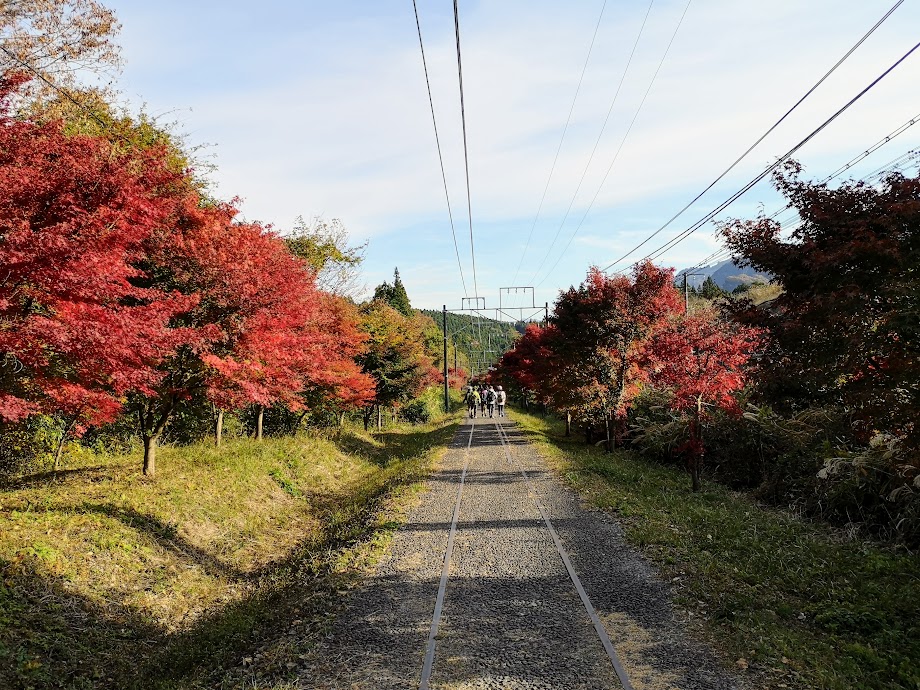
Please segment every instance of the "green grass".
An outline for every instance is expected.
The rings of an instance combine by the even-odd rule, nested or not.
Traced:
[[[518,413],[515,418],[565,478],[597,506],[617,515],[629,539],[659,568],[663,578],[673,583],[677,603],[702,622],[724,661],[751,676],[754,687],[835,690],[917,690],[920,686],[920,557],[864,541],[784,511],[762,507],[746,496],[706,481],[700,494],[691,493],[689,476],[680,470],[651,463],[626,450],[608,454],[564,437],[561,423]]]
[[[344,593],[374,562],[401,521],[406,505],[457,427],[454,418],[443,418],[426,426],[393,428],[375,435],[350,430],[340,436],[231,441],[219,450],[207,444],[160,449],[156,480],[144,479],[137,456],[104,458],[87,455],[64,473],[23,480],[0,494],[0,688],[189,688],[253,686],[253,678],[270,679],[257,687],[282,687],[306,642],[321,634]],[[240,660],[255,646],[262,651],[241,671]],[[298,630],[298,648],[289,642],[291,628]]]

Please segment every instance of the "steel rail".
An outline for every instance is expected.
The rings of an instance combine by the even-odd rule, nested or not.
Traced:
[[[507,435],[502,423],[495,419],[495,423],[504,453],[509,464],[517,464],[519,471],[527,483],[528,491],[534,502],[550,533],[551,537],[578,594],[624,690],[634,690],[614,648],[607,632],[578,577],[560,538],[539,498],[535,485],[521,464],[512,458],[508,445]]]
[[[476,425],[475,418],[471,418],[470,434],[466,447],[466,457],[463,470],[459,482],[452,520],[440,580],[432,621],[427,643],[419,690],[429,690],[429,684],[433,666],[436,642],[449,573],[449,569],[460,510],[460,505],[466,476],[469,465],[469,453]]]

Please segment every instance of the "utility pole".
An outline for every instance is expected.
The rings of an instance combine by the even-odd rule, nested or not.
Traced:
[[[544,311],[545,309],[545,315],[543,327],[545,328],[548,324],[548,302],[545,302],[545,306]]]
[[[706,275],[702,273],[683,272],[683,287],[685,303],[685,314],[689,314],[689,295],[688,280],[688,276],[693,276]]]
[[[446,304],[443,307],[443,364],[444,390],[444,404],[446,413],[450,412],[448,373],[448,350],[447,311]]]
[[[683,275],[683,287],[685,302],[685,314],[689,313],[689,304],[688,281],[687,274],[686,271]]]

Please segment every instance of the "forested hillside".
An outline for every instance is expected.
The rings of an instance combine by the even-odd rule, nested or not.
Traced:
[[[453,358],[456,351],[457,364],[471,373],[478,373],[497,363],[503,353],[509,350],[523,329],[523,324],[519,330],[512,324],[482,317],[465,314],[447,313],[448,343],[448,357],[450,366],[453,366]],[[440,330],[443,322],[443,313],[436,310],[422,310],[423,314],[432,318]]]

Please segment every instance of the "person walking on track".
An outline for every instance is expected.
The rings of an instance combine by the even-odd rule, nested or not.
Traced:
[[[485,397],[486,405],[490,419],[494,417],[496,397],[496,393],[492,386],[489,386],[485,393]]]
[[[477,408],[480,403],[480,397],[477,391],[472,386],[467,391],[466,400],[470,418],[475,418],[477,415]]]
[[[498,409],[498,413],[499,417],[505,417],[505,413],[506,393],[502,388],[502,386],[498,385],[496,393],[496,401]]]

